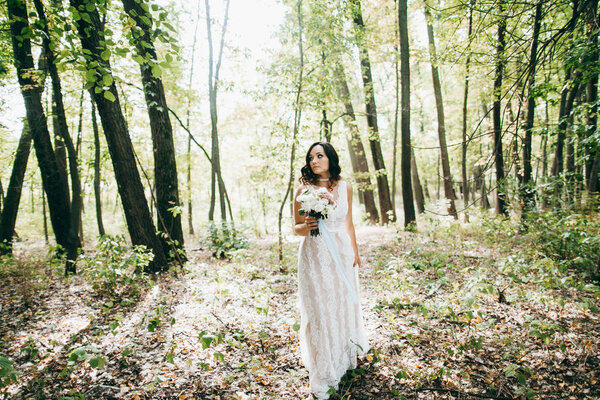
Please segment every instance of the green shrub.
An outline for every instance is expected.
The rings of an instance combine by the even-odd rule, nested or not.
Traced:
[[[219,224],[211,223],[209,226],[209,232],[206,241],[209,249],[213,251],[213,257],[221,259],[229,259],[234,251],[247,247],[247,240],[240,230],[238,229],[231,223],[224,221]]]
[[[547,256],[555,260],[565,269],[573,268],[587,276],[596,280],[600,279],[600,221],[597,216],[572,212],[566,211],[537,213],[529,215],[527,224],[529,231],[534,237],[535,242],[539,245],[539,249]]]
[[[143,246],[132,246],[127,244],[123,236],[102,236],[96,246],[97,252],[89,256],[82,254],[80,261],[85,275],[90,279],[93,289],[102,294],[113,294],[118,295],[124,292],[136,292],[141,284],[151,284],[150,278],[143,270],[153,258],[153,254]]]

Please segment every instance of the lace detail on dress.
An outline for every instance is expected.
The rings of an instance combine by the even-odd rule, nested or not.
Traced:
[[[327,399],[330,385],[337,389],[339,381],[346,371],[356,367],[357,356],[367,350],[367,341],[362,319],[362,313],[359,305],[355,305],[338,273],[334,262],[322,236],[306,236],[300,245],[298,267],[298,282],[301,317],[300,346],[303,363],[308,370],[311,390],[318,398]],[[342,181],[337,184],[338,196],[328,218],[324,222],[336,242],[340,256],[349,277],[354,277],[355,281],[354,286],[358,288],[358,272],[353,266],[354,256],[349,237],[345,229],[345,220],[348,210],[346,182]]]

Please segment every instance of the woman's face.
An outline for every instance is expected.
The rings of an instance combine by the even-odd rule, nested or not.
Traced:
[[[314,174],[319,175],[326,174],[329,170],[329,160],[322,146],[320,145],[315,145],[311,150],[309,154],[310,166]]]

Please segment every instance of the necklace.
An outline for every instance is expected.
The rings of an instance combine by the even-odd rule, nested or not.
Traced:
[[[318,181],[325,182],[330,180],[328,178],[322,179],[324,178],[319,178]]]

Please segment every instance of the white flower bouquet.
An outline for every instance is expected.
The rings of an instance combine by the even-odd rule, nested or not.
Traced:
[[[320,188],[315,190],[306,189],[295,199],[302,204],[298,214],[302,215],[307,215],[319,219],[326,219],[331,207],[330,201],[327,197],[329,194],[326,188]],[[318,236],[320,233],[318,228],[310,231],[310,236]]]

